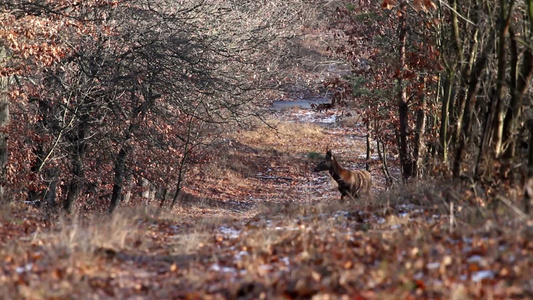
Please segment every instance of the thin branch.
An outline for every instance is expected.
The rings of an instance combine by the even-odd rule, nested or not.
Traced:
[[[498,200],[505,204],[514,212],[523,220],[527,220],[528,219],[528,215],[523,212],[508,199],[500,195],[497,195],[496,198]]]
[[[465,21],[470,24],[474,26],[478,26],[477,25],[465,17],[461,15],[458,11],[453,8],[448,4],[444,2],[441,0],[439,0],[440,3],[449,9],[458,16]]]
[[[74,114],[71,119],[67,126],[64,126],[59,133],[53,145],[41,163],[39,167],[37,172],[40,173],[43,168],[45,164],[50,157],[57,146],[58,145],[65,130],[71,126],[76,118],[76,114]],[[68,110],[65,110],[64,115],[64,119],[66,118],[66,114]]]

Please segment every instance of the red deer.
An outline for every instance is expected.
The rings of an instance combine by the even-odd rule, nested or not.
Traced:
[[[313,171],[316,172],[325,171],[329,171],[329,173],[338,184],[338,188],[341,194],[341,201],[346,196],[353,198],[357,198],[363,193],[369,193],[371,186],[371,176],[369,172],[365,170],[355,170],[353,171],[345,169],[336,161],[330,150],[328,150],[325,159],[317,165]]]

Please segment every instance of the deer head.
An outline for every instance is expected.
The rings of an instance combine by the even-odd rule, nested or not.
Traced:
[[[324,160],[319,163],[314,169],[313,172],[317,172],[329,170],[331,168],[332,164],[332,154],[330,150],[327,150],[326,156]]]

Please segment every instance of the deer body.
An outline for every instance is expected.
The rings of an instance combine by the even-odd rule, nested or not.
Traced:
[[[321,162],[315,167],[314,172],[326,171],[327,170],[334,180],[337,182],[339,191],[341,194],[341,200],[348,195],[353,198],[358,198],[361,194],[370,192],[371,184],[371,176],[369,172],[365,170],[348,170],[342,167],[336,160],[332,153],[328,149],[325,160]]]

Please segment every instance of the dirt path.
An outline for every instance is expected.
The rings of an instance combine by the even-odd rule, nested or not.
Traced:
[[[331,181],[327,172],[313,173],[312,170],[324,154],[327,148],[331,149],[344,167],[352,169],[365,169],[366,155],[366,132],[355,117],[345,117],[342,108],[325,111],[317,111],[311,108],[306,101],[280,102],[270,110],[270,115],[266,120],[277,129],[270,128],[264,124],[259,124],[247,131],[240,131],[228,137],[226,141],[220,145],[221,158],[204,168],[196,171],[195,180],[200,183],[188,190],[194,203],[203,197],[209,199],[219,206],[234,202],[236,211],[240,211],[268,203],[336,201],[340,197],[335,183]],[[370,164],[375,190],[381,190],[385,187],[377,155],[372,153]]]

